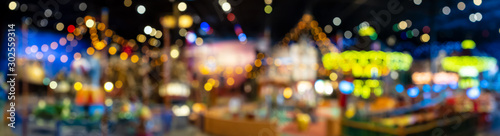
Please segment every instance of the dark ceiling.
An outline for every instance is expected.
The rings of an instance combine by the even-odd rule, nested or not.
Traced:
[[[185,13],[200,17],[200,21],[195,23],[191,29],[197,29],[200,22],[208,22],[214,30],[213,38],[226,39],[236,39],[237,37],[234,33],[234,24],[240,24],[243,30],[249,38],[255,40],[262,36],[265,28],[270,29],[272,42],[276,42],[283,38],[296,24],[304,13],[311,13],[318,22],[320,26],[333,25],[332,20],[335,16],[342,18],[342,25],[333,28],[333,32],[329,36],[333,35],[339,31],[353,30],[354,27],[365,21],[377,21],[370,12],[377,13],[388,9],[389,0],[274,0],[272,4],[273,10],[271,14],[265,14],[264,9],[265,5],[264,0],[229,0],[237,21],[231,22],[226,19],[226,15],[215,0],[187,0],[188,9]],[[423,1],[421,5],[415,5],[412,0],[401,0],[400,5],[403,9],[401,13],[391,15],[390,26],[376,28],[380,39],[385,42],[386,38],[392,35],[398,37],[399,33],[392,30],[392,25],[406,19],[410,19],[413,23],[410,29],[421,29],[425,26],[431,26],[431,41],[460,41],[464,39],[473,39],[480,42],[488,42],[495,41],[499,35],[500,1],[490,0],[484,0],[482,5],[476,6],[471,1],[465,1],[466,7],[465,11],[458,11],[457,6],[458,0],[434,1]],[[149,25],[155,28],[161,28],[159,21],[160,17],[173,12],[173,3],[168,0],[147,0],[141,1],[133,0],[132,7],[125,7],[122,0],[93,0],[85,1],[88,6],[87,11],[78,11],[78,6],[83,0],[41,0],[37,1],[19,0],[20,4],[28,4],[29,8],[26,12],[17,11],[2,19],[4,23],[15,23],[20,21],[22,17],[31,17],[34,21],[37,14],[43,13],[43,4],[49,4],[51,9],[57,7],[62,14],[60,19],[50,17],[46,28],[37,27],[37,29],[45,29],[55,31],[54,26],[58,21],[67,24],[75,24],[75,19],[86,15],[99,16],[103,8],[109,8],[109,28],[126,38],[134,38],[138,34],[143,33],[144,26]],[[480,11],[483,16],[482,21],[473,23],[469,21],[469,15]],[[141,15],[136,12],[137,5],[144,5],[147,9],[145,14]],[[444,6],[448,6],[452,9],[450,15],[444,15],[441,11]],[[418,38],[404,40],[417,45],[422,44]],[[3,5],[2,12],[9,13],[7,8]],[[3,1],[5,6],[11,1]],[[484,36],[485,30],[488,35]]]

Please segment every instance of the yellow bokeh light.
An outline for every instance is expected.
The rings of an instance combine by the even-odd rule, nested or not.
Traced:
[[[350,118],[354,117],[354,116],[356,112],[356,110],[354,106],[348,106],[350,107],[346,110],[345,115],[346,117],[350,119]]]
[[[188,28],[192,26],[193,22],[193,18],[189,15],[181,15],[179,18],[178,22],[178,26],[181,28]]]
[[[62,31],[64,28],[64,24],[60,22],[56,24],[56,28],[58,31]]]
[[[226,82],[227,82],[228,85],[232,86],[234,83],[235,82],[233,78],[231,77],[229,77]]]
[[[52,89],[56,89],[58,85],[59,84],[55,81],[51,81],[49,84],[49,87]]]
[[[428,42],[430,40],[430,36],[427,34],[423,34],[422,36],[421,34],[420,40],[423,42]]]
[[[120,59],[125,60],[128,58],[128,54],[124,52],[123,51],[120,55]]]
[[[166,54],[162,54],[160,59],[161,59],[162,62],[166,62],[168,60],[168,56]]]
[[[138,42],[143,43],[146,41],[146,36],[142,34],[139,34],[139,36],[138,34],[136,38]]]
[[[116,88],[121,88],[123,85],[122,81],[120,80],[116,81],[115,84]]]
[[[108,28],[105,32],[105,36],[108,37],[112,37],[113,33],[113,31],[109,29]]]
[[[201,46],[203,43],[203,39],[200,37],[198,37],[195,42],[197,44],[195,45]]]
[[[219,80],[215,80],[213,87],[214,86],[215,87],[219,87],[220,83]]]
[[[204,86],[204,89],[207,91],[211,91],[213,87],[213,85],[207,82]]]
[[[209,78],[207,81],[207,83],[209,83],[213,85],[215,85],[215,80],[213,78]]]
[[[105,100],[105,105],[109,107],[110,105],[111,107],[113,103],[112,99],[108,98]]]
[[[102,41],[98,41],[100,42],[96,42],[94,45],[95,49],[100,50],[101,50],[107,45]]]
[[[272,12],[273,8],[269,5],[267,5],[267,7],[266,5],[264,9],[265,13],[270,14]]]
[[[97,29],[101,31],[105,31],[104,30],[106,27],[104,23],[100,23],[97,25]]]
[[[104,88],[106,92],[111,92],[113,89],[113,83],[109,82],[107,82],[104,84]]]
[[[401,30],[405,30],[406,29],[408,25],[406,21],[402,21],[398,24],[398,28]]]
[[[126,7],[130,7],[132,4],[132,0],[124,0],[124,4]]]
[[[330,80],[332,81],[336,81],[338,77],[339,76],[335,73],[331,73],[329,76]]]
[[[235,71],[237,75],[238,74],[241,74],[243,72],[243,68],[241,67],[236,67]]]
[[[85,25],[89,28],[90,28],[94,27],[95,23],[94,20],[90,19],[88,19],[85,23]]]
[[[76,91],[80,91],[81,90],[83,86],[81,82],[77,82],[74,84],[74,88]]]
[[[109,54],[112,55],[116,54],[117,50],[115,47],[110,47],[108,50]]]
[[[233,68],[231,67],[227,67],[225,72],[227,72],[225,73],[229,75],[233,73]]]
[[[252,70],[252,66],[249,64],[248,63],[245,67],[245,71],[248,72],[250,72]]]
[[[178,49],[172,49],[170,53],[171,57],[174,58],[175,58],[179,57],[179,53]]]
[[[163,34],[162,33],[160,30],[157,30],[156,33],[155,38],[161,38]]]
[[[15,1],[11,1],[9,4],[9,8],[10,10],[14,10],[18,7],[18,3]]]
[[[283,94],[284,98],[288,99],[291,98],[292,94],[293,96],[293,92],[291,88],[288,87],[284,89]]]
[[[92,55],[94,54],[95,50],[93,47],[89,47],[87,50],[87,54]]]
[[[257,61],[256,59],[254,63],[256,67],[260,67],[262,65],[262,61],[259,59],[257,59]]]
[[[134,56],[131,56],[131,60],[133,63],[137,63],[139,59],[140,58],[136,55],[132,55]]]

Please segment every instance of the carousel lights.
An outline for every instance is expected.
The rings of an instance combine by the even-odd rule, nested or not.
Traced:
[[[336,69],[341,69],[345,72],[352,71],[352,74],[356,77],[366,77],[370,78],[388,75],[390,70],[400,70],[407,71],[410,67],[413,59],[409,54],[405,54],[397,52],[393,52],[371,51],[346,51],[339,54],[334,52],[328,53],[323,56],[322,61],[325,68],[329,70]]]
[[[361,27],[358,31],[359,35],[362,36],[371,36],[375,34],[376,34],[376,32],[374,28],[370,26],[365,26]]]
[[[453,56],[451,57],[447,57],[442,60],[442,66],[444,70],[455,72],[459,72],[463,67],[472,67],[476,68],[478,72],[481,72],[486,71],[495,66],[497,62],[495,58],[489,57],[466,56],[465,56]]]
[[[435,84],[432,86],[432,90],[436,93],[438,93],[445,88],[445,85],[439,84]]]
[[[480,83],[480,87],[483,88],[488,88],[489,84],[490,83],[486,80],[481,80]]]
[[[172,108],[173,113],[177,116],[179,117],[188,116],[190,113],[190,109],[187,105],[183,105],[179,107],[178,105],[174,105]]]
[[[462,77],[477,77],[479,74],[478,70],[475,67],[471,66],[465,66],[461,68],[460,68],[458,72],[458,74]]]
[[[474,49],[476,45],[476,43],[472,40],[463,40],[461,44],[463,49]]]
[[[458,87],[463,89],[473,87],[479,87],[480,83],[478,79],[474,78],[462,78],[464,79],[460,79],[458,82]]]
[[[412,79],[415,84],[430,84],[432,79],[432,73],[428,72],[416,72],[412,74]]]
[[[424,84],[422,88],[423,92],[430,92],[431,90],[431,86],[429,84],[425,84],[425,86]]]
[[[459,80],[459,76],[455,73],[440,72],[435,74],[434,74],[432,78],[434,84],[439,84],[444,85],[449,84],[453,82],[457,82]]]
[[[188,97],[190,95],[190,91],[188,86],[184,84],[175,82],[173,83],[169,83],[165,85],[162,85],[159,90],[159,95],[163,97],[166,96],[173,96]]]
[[[414,98],[418,96],[420,92],[419,91],[418,87],[411,87],[413,88],[409,88],[407,92],[408,96],[412,98]]]

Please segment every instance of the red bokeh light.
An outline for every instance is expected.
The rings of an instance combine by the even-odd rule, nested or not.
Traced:
[[[70,33],[74,32],[75,28],[75,26],[73,25],[69,25],[67,29],[68,32]]]

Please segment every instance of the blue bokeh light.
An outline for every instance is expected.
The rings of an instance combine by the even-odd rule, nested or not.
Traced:
[[[407,92],[408,96],[412,98],[414,98],[418,96],[420,92],[419,91],[418,87],[411,87],[413,88],[409,88]]]
[[[243,42],[247,40],[247,38],[245,34],[243,33],[242,33],[238,35],[238,38],[240,42]]]
[[[400,84],[398,84],[398,86],[397,84],[395,88],[398,93],[402,93],[404,90],[404,86]]]
[[[469,98],[472,99],[476,99],[480,96],[481,92],[479,88],[475,87],[471,88],[469,88],[466,93]]]
[[[430,92],[431,90],[431,86],[429,84],[425,84],[424,86],[423,84],[422,90],[423,88],[423,92]]]
[[[341,81],[339,84],[339,89],[342,93],[347,94],[348,94],[352,93],[353,89],[354,89],[354,87],[353,83],[346,81]]]

